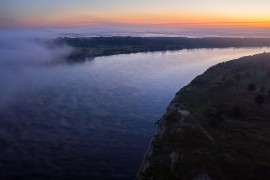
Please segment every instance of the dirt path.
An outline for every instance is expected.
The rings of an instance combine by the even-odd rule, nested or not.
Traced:
[[[227,179],[224,175],[224,174],[221,169],[220,166],[220,156],[217,144],[214,139],[206,130],[198,120],[193,117],[191,119],[193,120],[196,125],[201,131],[208,139],[211,143],[214,149],[215,153],[216,166],[221,178],[221,179],[225,180]]]

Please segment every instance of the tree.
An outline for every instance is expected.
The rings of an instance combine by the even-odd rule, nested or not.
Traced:
[[[233,114],[236,116],[238,116],[242,115],[242,114],[241,110],[239,106],[234,106],[233,110]]]
[[[259,104],[260,105],[264,103],[264,97],[261,95],[257,95],[255,98],[255,103]]]
[[[239,81],[241,77],[239,73],[238,73],[234,75],[234,79],[237,81]]]
[[[267,73],[267,77],[270,77],[270,70],[268,70]]]
[[[256,89],[255,85],[252,83],[251,82],[248,86],[248,90],[251,91],[255,91]]]

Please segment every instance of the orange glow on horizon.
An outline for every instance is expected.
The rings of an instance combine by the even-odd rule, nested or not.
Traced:
[[[194,0],[169,0],[165,1],[159,0],[151,0],[139,1],[131,0],[127,1],[119,0],[98,0],[100,1],[71,0],[65,3],[61,0],[47,1],[37,1],[26,0],[22,1],[0,1],[0,27],[43,27],[80,27],[111,24],[136,25],[158,25],[171,27],[204,28],[212,27],[217,28],[270,28],[270,16],[269,12],[270,0],[241,0],[233,1],[219,0],[221,1],[209,0],[200,1]]]
[[[141,26],[159,26],[179,28],[244,28],[270,28],[270,20],[266,18],[242,18],[228,17],[208,15],[204,14],[205,15],[197,14],[189,15],[182,13],[176,14],[170,13],[164,14],[160,13],[146,14],[140,13],[142,14],[119,14],[97,15],[95,16],[87,14],[60,14],[50,16],[43,19],[24,19],[21,24],[31,27],[82,27],[102,25],[111,24],[136,25]]]
[[[33,27],[87,27],[110,24],[118,24],[134,26],[155,26],[181,28],[260,28],[264,29],[270,28],[270,22],[233,22],[225,21],[227,22],[209,21],[211,22],[204,21],[200,21],[198,22],[194,21],[188,22],[184,22],[180,21],[176,22],[154,21],[140,21],[136,20],[132,21],[124,21],[120,20],[116,21],[90,21],[84,20],[86,21],[66,21],[68,22],[63,21],[59,22],[57,21],[53,22],[41,23],[25,23],[26,26]]]

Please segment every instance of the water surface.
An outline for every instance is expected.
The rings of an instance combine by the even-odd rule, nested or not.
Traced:
[[[155,129],[154,123],[161,117],[169,103],[180,88],[187,84],[196,76],[202,73],[210,66],[220,62],[270,50],[270,48],[227,48],[225,49],[207,49],[185,50],[170,52],[140,53],[127,55],[118,55],[106,57],[99,57],[84,63],[69,65],[64,64],[44,67],[29,67],[22,69],[10,69],[0,72],[0,89],[2,93],[0,108],[0,173],[2,177],[33,179],[133,179],[137,171]]]

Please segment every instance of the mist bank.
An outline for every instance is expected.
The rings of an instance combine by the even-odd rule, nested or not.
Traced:
[[[178,37],[147,37],[115,36],[111,37],[59,37],[53,42],[60,46],[68,46],[73,48],[73,50],[68,56],[67,60],[72,61],[83,61],[88,58],[94,58],[100,56],[106,56],[120,54],[126,54],[142,52],[169,51],[179,50],[186,49],[209,48],[224,48],[257,47],[261,47],[270,46],[270,38],[237,38],[215,37],[196,38]]]
[[[38,77],[42,78],[43,75],[40,72],[41,69],[65,63],[66,61],[67,55],[71,53],[71,47],[67,46],[58,46],[52,43],[55,38],[59,36],[55,31],[35,30],[26,30],[20,29],[18,30],[0,30],[0,88],[1,94],[0,105],[0,109],[7,106],[10,101],[16,101],[16,96],[21,93],[27,92],[29,88],[33,83],[33,79]]]

